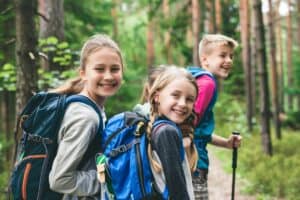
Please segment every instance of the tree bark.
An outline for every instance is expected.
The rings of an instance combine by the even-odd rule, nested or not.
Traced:
[[[118,34],[118,11],[117,9],[119,2],[118,0],[114,0],[113,2],[114,4],[111,10],[111,14],[113,21],[113,37],[117,42]]]
[[[164,36],[164,41],[166,56],[168,65],[173,63],[171,47],[171,30],[172,29],[168,28],[165,33]],[[167,0],[163,0],[163,12],[164,18],[168,20],[170,18],[169,7],[169,1]],[[169,25],[168,27],[170,27]]]
[[[199,38],[200,20],[200,12],[199,14],[200,9],[198,0],[192,0],[192,24],[193,42],[193,65],[198,66],[200,66],[200,63],[198,50]]]
[[[215,7],[216,23],[216,31],[217,33],[221,33],[222,31],[222,13],[221,4],[221,0],[216,0],[215,3]]]
[[[268,76],[266,68],[266,51],[265,46],[264,27],[263,18],[261,8],[261,0],[253,0],[253,8],[255,19],[256,24],[255,29],[256,39],[257,63],[259,71],[258,73],[260,82],[260,102],[261,128],[262,144],[264,152],[269,155],[272,155],[272,146],[270,130],[270,112],[269,93],[268,80]]]
[[[287,86],[288,88],[292,88],[294,87],[293,82],[294,82],[293,77],[292,57],[292,36],[293,38],[292,29],[292,16],[290,6],[291,8],[291,2],[292,1],[288,0],[288,7],[287,26],[287,52],[286,50],[287,56]],[[291,111],[293,110],[293,95],[289,93],[288,96],[287,102],[288,104],[288,110]]]
[[[149,70],[152,66],[153,67],[155,56],[154,51],[155,53],[154,48],[154,35],[153,30],[154,24],[153,19],[149,19],[149,21],[147,27],[147,48],[146,46],[147,50],[147,65]]]
[[[16,97],[16,112],[19,113],[33,94],[33,92],[37,91],[37,68],[36,64],[38,56],[36,48],[37,46],[37,37],[34,20],[34,15],[36,11],[37,2],[34,0],[15,0],[16,12],[16,66],[17,74]]]
[[[256,21],[255,23],[255,18],[253,9],[249,9],[250,11],[251,20],[250,27],[250,33],[251,37],[250,41],[251,59],[251,78],[252,76],[251,83],[251,99],[253,107],[252,108],[252,115],[255,117],[258,109],[257,102],[257,79],[257,74],[256,76],[257,70],[257,55],[255,43],[256,39],[255,28]],[[251,5],[253,4],[248,4]]]
[[[277,50],[277,56],[278,60],[277,64],[278,74],[278,95],[279,107],[279,111],[280,113],[284,113],[284,106],[285,102],[284,97],[284,76],[283,61],[283,57],[282,38],[282,17],[278,15],[276,18],[277,19],[278,17],[277,24],[275,27],[276,33],[277,38],[276,36]],[[276,4],[276,10],[278,10],[280,5],[280,1],[279,0]]]
[[[271,0],[268,0],[269,5],[268,20],[268,25],[269,29],[268,34],[269,34],[270,54],[270,58],[271,78],[272,76],[271,83],[272,87],[271,88],[272,93],[273,115],[272,114],[274,123],[276,135],[277,139],[281,139],[281,126],[279,118],[279,111],[278,90],[278,76],[277,72],[276,51],[276,41],[275,36],[274,25],[273,20],[275,19],[274,16],[272,2]]]
[[[216,32],[215,31],[214,18],[213,12],[214,14],[213,6],[213,2],[210,0],[205,0],[205,5],[206,9],[205,16],[205,32],[212,33]]]
[[[300,2],[299,0],[295,2],[297,2],[297,26],[298,27],[297,29],[297,33],[298,49],[299,49],[298,52],[300,52]],[[298,112],[300,109],[300,95],[298,92],[298,98],[297,96],[298,104]],[[298,86],[300,85],[299,82],[300,82],[298,79]]]
[[[243,66],[245,74],[245,83],[246,103],[247,107],[246,108],[247,124],[249,131],[252,131],[252,121],[253,113],[252,115],[253,105],[251,95],[252,88],[251,87],[251,78],[252,80],[251,73],[251,57],[250,36],[250,27],[249,10],[248,1],[246,0],[240,0],[240,13],[239,11],[241,30],[242,51],[242,54]]]
[[[64,15],[63,0],[38,0],[39,6],[39,14],[41,15],[40,20],[40,27],[39,36],[41,39],[45,39],[52,36],[56,37],[60,42],[64,40]],[[62,70],[61,66],[57,63],[53,62],[53,58],[56,54],[54,52],[50,52],[47,54],[48,58],[48,59],[43,61],[41,64],[42,64],[42,68],[48,71],[51,70],[57,70],[62,71]]]

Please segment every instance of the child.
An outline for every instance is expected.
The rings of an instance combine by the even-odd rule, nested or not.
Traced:
[[[209,142],[217,146],[228,148],[239,147],[241,140],[241,136],[236,136],[232,135],[227,139],[212,133],[214,130],[214,124],[213,109],[217,96],[217,82],[215,78],[216,77],[223,79],[227,77],[231,69],[233,61],[233,52],[237,45],[236,41],[226,36],[218,34],[208,34],[210,35],[205,35],[199,44],[199,57],[202,68],[196,67],[189,67],[188,70],[193,74],[199,73],[199,72],[204,70],[205,74],[195,78],[198,86],[198,96],[194,108],[196,115],[195,125],[196,124],[194,141],[197,147],[199,158],[197,165],[197,169],[193,176],[193,183],[195,195],[195,199],[206,200],[208,199],[207,177],[209,164],[208,153],[206,147],[207,143]]]
[[[98,115],[94,109],[82,103],[74,102],[69,105],[65,113],[58,135],[58,148],[49,177],[50,188],[55,191],[64,194],[63,199],[73,199],[77,197],[83,197],[91,199],[95,196],[99,196],[100,190],[100,184],[97,179],[96,164],[93,162],[95,153],[90,153],[90,157],[86,157],[86,153],[94,148],[92,144],[96,134],[100,122]],[[79,72],[79,77],[52,91],[54,92],[68,94],[79,94],[87,97],[91,100],[98,106],[103,118],[103,124],[105,120],[104,105],[106,98],[115,94],[121,85],[123,73],[123,59],[118,45],[111,39],[107,36],[98,34],[88,39],[83,46],[81,52],[81,56]],[[82,163],[83,158],[86,162]],[[98,142],[96,145],[99,146]]]
[[[160,65],[156,67],[154,67],[149,70],[148,77],[144,85],[142,94],[141,99],[141,104],[137,104],[133,109],[133,111],[134,111],[148,118],[149,118],[150,109],[150,105],[148,101],[149,95],[150,90],[153,84],[157,77],[167,69],[172,70],[172,68],[177,71],[177,67],[173,65]],[[195,145],[192,141],[193,139],[193,128],[189,121],[185,121],[187,122],[183,124],[180,127],[182,131],[183,135],[183,143],[187,156],[188,159],[191,172],[195,171],[198,158],[198,156]]]
[[[176,200],[183,200],[194,199],[194,196],[192,188],[191,175],[188,162],[183,149],[183,144],[181,135],[175,127],[167,123],[162,124],[157,126],[152,130],[154,122],[161,119],[169,120],[179,126],[184,123],[192,114],[194,102],[197,96],[198,89],[194,79],[187,71],[181,68],[176,68],[172,67],[164,70],[155,80],[150,90],[148,98],[150,105],[150,121],[147,130],[148,137],[151,141],[151,145],[149,145],[148,153],[155,181],[158,187],[159,192],[162,193],[166,187],[169,193],[169,199]]]

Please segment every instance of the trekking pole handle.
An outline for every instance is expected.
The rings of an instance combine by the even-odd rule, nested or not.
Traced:
[[[237,166],[237,147],[233,147],[233,151],[232,162],[232,168],[234,168],[234,170]],[[232,134],[235,135],[240,135],[240,133],[236,131],[233,131]]]

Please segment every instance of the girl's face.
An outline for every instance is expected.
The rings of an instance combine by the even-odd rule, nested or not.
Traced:
[[[177,124],[184,122],[186,118],[187,118],[191,115],[193,108],[194,102],[196,98],[196,90],[193,84],[188,81],[187,79],[183,78],[175,79],[164,88],[155,95],[155,101],[158,105],[158,112]]]
[[[104,47],[90,54],[86,62],[85,70],[82,70],[80,73],[82,79],[85,82],[84,91],[90,97],[94,100],[101,105],[104,103],[105,98],[114,95],[120,87],[122,79],[122,64],[120,56],[112,49],[107,47]]]
[[[216,76],[222,79],[225,79],[229,74],[231,70],[233,62],[233,49],[227,45],[220,45],[222,46],[217,46],[213,49],[211,53],[208,54],[201,57],[201,61],[203,68],[204,68]]]

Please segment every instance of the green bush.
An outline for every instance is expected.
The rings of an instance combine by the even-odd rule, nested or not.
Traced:
[[[277,198],[292,199],[299,199],[300,193],[300,161],[299,157],[300,153],[300,148],[298,148],[300,141],[300,134],[298,134],[294,131],[282,129],[282,140],[277,140],[274,135],[273,138],[274,131],[271,131],[273,148],[273,156],[268,156],[263,153],[261,138],[259,127],[255,127],[252,134],[245,132],[245,113],[242,108],[244,107],[239,101],[229,97],[230,96],[222,96],[216,108],[215,116],[217,121],[216,126],[216,133],[221,134],[227,137],[231,130],[237,128],[243,137],[242,146],[239,150],[238,157],[238,176],[245,180],[246,184],[245,191],[249,193],[257,196],[257,199],[265,200]],[[228,151],[218,151],[218,155],[227,162],[226,169],[230,171],[231,154],[224,152]],[[230,117],[235,115],[235,118]],[[243,127],[240,130],[239,127]]]

